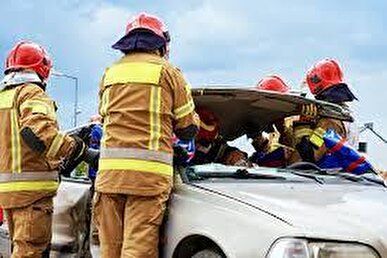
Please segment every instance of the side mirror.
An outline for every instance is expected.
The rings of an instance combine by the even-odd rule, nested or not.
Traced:
[[[368,143],[366,142],[359,142],[358,149],[359,152],[363,153],[367,153],[367,149]]]

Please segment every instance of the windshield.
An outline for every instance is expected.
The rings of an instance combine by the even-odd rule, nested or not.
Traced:
[[[186,171],[187,176],[189,181],[222,181],[226,180],[231,181],[239,180],[258,181],[266,181],[287,182],[291,181],[296,182],[308,182],[320,184],[351,184],[374,185],[379,185],[384,186],[384,182],[379,176],[372,172],[361,175],[356,175],[341,171],[340,169],[322,169],[313,163],[303,162],[297,162],[285,168],[277,168],[261,166],[256,165],[252,162],[247,163],[241,163],[236,166],[232,166],[224,164],[220,164],[220,162],[206,162],[199,165],[190,166]],[[226,147],[232,151],[236,150],[246,154],[248,158],[255,152],[250,140],[244,135],[233,141],[228,141]]]
[[[288,182],[301,183],[334,184],[358,184],[370,186],[384,186],[383,182],[375,173],[367,173],[363,175],[356,175],[350,174],[336,170],[319,170],[313,169],[305,170],[282,168],[249,167],[237,166],[228,166],[220,164],[212,163],[208,164],[191,166],[185,169],[185,175],[189,182],[234,182],[238,181],[255,182],[265,182],[290,183]]]

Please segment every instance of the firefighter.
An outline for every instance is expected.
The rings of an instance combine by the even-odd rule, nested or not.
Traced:
[[[200,118],[200,128],[199,132],[196,137],[195,142],[196,147],[195,154],[193,158],[190,163],[190,165],[197,165],[209,163],[220,163],[225,165],[244,166],[250,166],[247,158],[247,154],[238,149],[234,147],[229,146],[225,140],[219,135],[220,129],[219,125],[219,121],[213,112],[206,108],[200,107],[196,109],[196,111]]]
[[[105,71],[100,86],[100,114],[103,118],[103,137],[101,143],[101,156],[96,182],[96,192],[94,206],[94,219],[98,229],[102,257],[158,257],[159,230],[172,186],[173,176],[173,154],[172,143],[173,133],[182,140],[193,139],[198,131],[199,119],[195,112],[190,86],[185,80],[181,71],[167,61],[170,38],[165,26],[159,18],[145,13],[140,13],[127,25],[126,34],[117,42],[112,47],[125,55]]]
[[[286,167],[288,158],[294,150],[292,147],[291,130],[292,121],[295,117],[289,117],[284,119],[281,119],[270,126],[265,132],[253,133],[248,133],[248,138],[252,138],[252,146],[254,147],[255,151],[250,158],[250,161],[261,166],[272,167]],[[274,92],[282,94],[287,94],[290,90],[290,88],[281,77],[274,75],[264,77],[258,83],[255,89]]]
[[[89,141],[88,143],[90,148],[91,148],[95,150],[99,150],[100,148],[100,142],[103,134],[102,127],[102,118],[98,113],[97,115],[93,115],[90,119],[91,127],[89,135]],[[89,166],[88,172],[88,176],[89,178],[92,182],[92,194],[94,191],[94,184],[98,168],[97,167]]]
[[[329,147],[325,141],[329,135],[334,136],[335,140],[339,139],[344,147],[350,147],[356,151],[356,132],[350,130],[350,124],[337,119],[320,117],[318,116],[317,107],[312,108],[311,105],[308,109],[305,105],[302,111],[303,115],[298,123],[294,124],[294,136],[296,140],[296,147],[298,151],[295,155],[300,157],[292,157],[293,161],[298,161],[300,160],[315,163],[323,167],[329,167],[326,161],[327,157],[338,148]],[[316,99],[338,104],[344,108],[349,108],[348,103],[357,99],[350,89],[347,83],[345,83],[342,70],[337,61],[330,59],[325,59],[316,63],[306,74],[306,82],[311,92]],[[349,172],[356,170],[356,166],[352,166],[343,169]]]
[[[46,85],[52,65],[52,61],[44,48],[32,42],[24,41],[16,44],[9,53],[5,65],[5,75],[0,84],[0,157],[0,205],[5,211],[12,243],[12,257],[48,257],[51,237],[51,230],[53,206],[53,199],[58,187],[58,174],[59,164],[62,159],[66,159],[75,164],[86,158],[91,163],[96,157],[91,154],[80,139],[73,138],[59,131],[55,113],[56,109],[55,104],[46,93]]]
[[[87,131],[88,133],[88,146],[95,150],[100,150],[100,142],[103,134],[102,125],[102,117],[98,114],[91,116],[89,122],[91,124]],[[97,229],[91,219],[92,215],[91,213],[91,209],[89,209],[86,217],[87,229],[87,235],[89,235],[88,232],[91,232],[91,242],[94,244],[99,244],[98,233]],[[89,204],[92,208],[92,199],[94,195],[95,191],[95,180],[97,175],[98,167],[96,166],[88,166],[88,176],[91,181],[90,194],[90,200]]]

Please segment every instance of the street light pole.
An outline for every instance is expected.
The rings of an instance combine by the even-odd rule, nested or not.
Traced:
[[[74,127],[77,127],[77,123],[78,109],[78,78],[76,77],[74,77],[75,83],[75,93],[74,110]]]
[[[374,127],[374,123],[372,122],[368,122],[370,123],[365,123],[361,128],[360,126],[359,133],[361,133],[368,129],[369,130],[382,141],[382,142],[387,143],[387,139],[385,139],[382,135],[375,131]]]
[[[75,95],[74,99],[73,118],[73,126],[76,127],[77,127],[78,121],[77,122],[77,117],[79,113],[78,108],[78,77],[72,75],[66,74],[62,72],[57,71],[53,71],[51,74],[54,76],[67,78],[70,79],[74,80],[75,86]]]

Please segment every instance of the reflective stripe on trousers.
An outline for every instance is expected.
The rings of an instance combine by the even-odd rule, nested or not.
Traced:
[[[143,149],[129,148],[101,148],[101,157],[99,163],[99,167],[100,171],[107,170],[131,170],[143,172],[147,172],[159,174],[168,176],[172,176],[173,172],[172,162],[173,156],[172,154],[164,152],[147,150]]]

